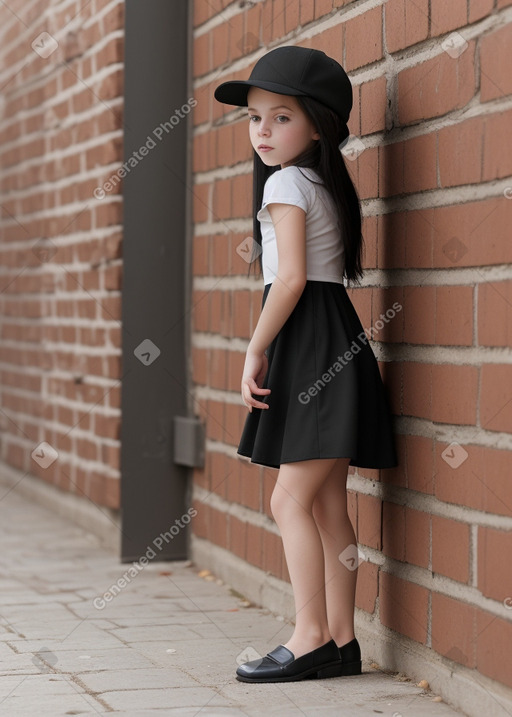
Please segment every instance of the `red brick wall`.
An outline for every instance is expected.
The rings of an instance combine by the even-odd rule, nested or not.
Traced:
[[[92,193],[122,161],[123,62],[123,3],[119,0],[94,0],[88,3],[53,2],[35,5],[15,0],[0,8],[2,87],[3,104],[0,118],[1,190],[0,292],[1,336],[0,356],[1,426],[0,459],[6,463],[61,488],[110,507],[118,508],[119,472],[120,378],[121,196],[118,190],[98,201]],[[52,446],[36,449],[42,441]]]
[[[350,292],[364,326],[370,328],[396,300],[404,308],[375,335],[374,349],[393,403],[401,466],[389,471],[350,470],[350,512],[365,559],[358,572],[357,606],[394,631],[420,643],[452,661],[512,686],[512,676],[505,656],[512,639],[512,581],[510,569],[512,494],[511,490],[512,374],[511,356],[512,248],[509,229],[512,209],[511,95],[512,0],[389,1],[365,11],[363,3],[332,0],[264,1],[252,3],[195,0],[194,7],[193,74],[195,99],[193,149],[194,188],[193,377],[198,410],[207,423],[207,467],[195,471],[195,533],[278,577],[288,579],[279,536],[261,527],[277,472],[235,457],[246,412],[239,391],[244,352],[260,312],[263,279],[247,275],[247,266],[235,249],[251,231],[251,152],[246,121],[240,111],[214,101],[213,88],[226,79],[245,78],[263,51],[283,43],[323,49],[341,61],[354,82],[354,106],[349,130],[364,143],[364,151],[347,163],[363,201],[366,275],[362,286]]]

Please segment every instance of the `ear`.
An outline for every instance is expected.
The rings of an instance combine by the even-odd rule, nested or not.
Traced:
[[[320,134],[316,131],[315,131],[312,136],[312,139],[317,140],[321,139],[320,138]]]

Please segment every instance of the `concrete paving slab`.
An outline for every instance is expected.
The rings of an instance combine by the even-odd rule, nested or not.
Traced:
[[[80,685],[76,684],[67,676],[48,674],[44,675],[28,675],[17,677],[3,678],[0,687],[0,709],[4,715],[33,715],[38,714],[61,715],[62,704],[66,706],[66,712],[77,714],[93,714],[104,710],[104,705],[92,696],[86,693]]]
[[[94,692],[100,693],[109,691],[132,690],[137,687],[144,689],[162,689],[186,687],[197,687],[197,681],[180,669],[168,667],[164,670],[155,670],[153,666],[144,668],[121,669],[117,670],[111,669],[101,672],[81,674],[81,683]]]
[[[69,674],[82,676],[88,673],[105,673],[119,669],[127,670],[136,669],[153,668],[158,664],[149,658],[145,657],[142,652],[134,650],[128,650],[124,647],[117,649],[101,648],[103,649],[72,650],[53,648],[51,651],[54,656],[52,660],[54,669],[60,674]],[[41,668],[37,660],[33,663],[34,653],[25,653],[17,655],[10,652],[8,659],[4,654],[0,660],[0,676],[11,674],[15,667],[27,673],[41,674]]]
[[[221,701],[217,692],[213,689],[202,687],[181,687],[177,689],[136,689],[102,693],[101,697],[116,711],[120,711],[131,708],[150,708],[154,710],[162,710],[171,707],[185,707],[194,706],[197,712],[208,715],[208,706],[215,700]]]

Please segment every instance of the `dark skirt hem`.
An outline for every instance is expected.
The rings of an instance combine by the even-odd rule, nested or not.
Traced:
[[[373,469],[377,470],[382,469],[393,468],[398,465],[396,461],[392,461],[389,465],[383,465],[381,460],[377,466],[376,464],[361,461],[355,462],[355,460],[349,456],[345,455],[312,455],[305,457],[301,457],[285,458],[281,460],[281,464],[277,465],[273,463],[269,463],[266,459],[256,457],[248,453],[244,453],[237,449],[237,455],[249,458],[251,463],[277,469],[283,464],[320,459],[345,458],[350,458],[349,466],[367,469]]]

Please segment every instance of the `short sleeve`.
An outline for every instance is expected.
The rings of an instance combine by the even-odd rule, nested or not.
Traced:
[[[261,207],[257,214],[257,219],[261,221],[272,221],[267,208],[269,204],[275,203],[288,204],[300,207],[307,213],[311,206],[312,200],[312,190],[309,180],[302,174],[298,168],[294,166],[290,166],[274,172],[267,180],[264,187],[263,198]]]

